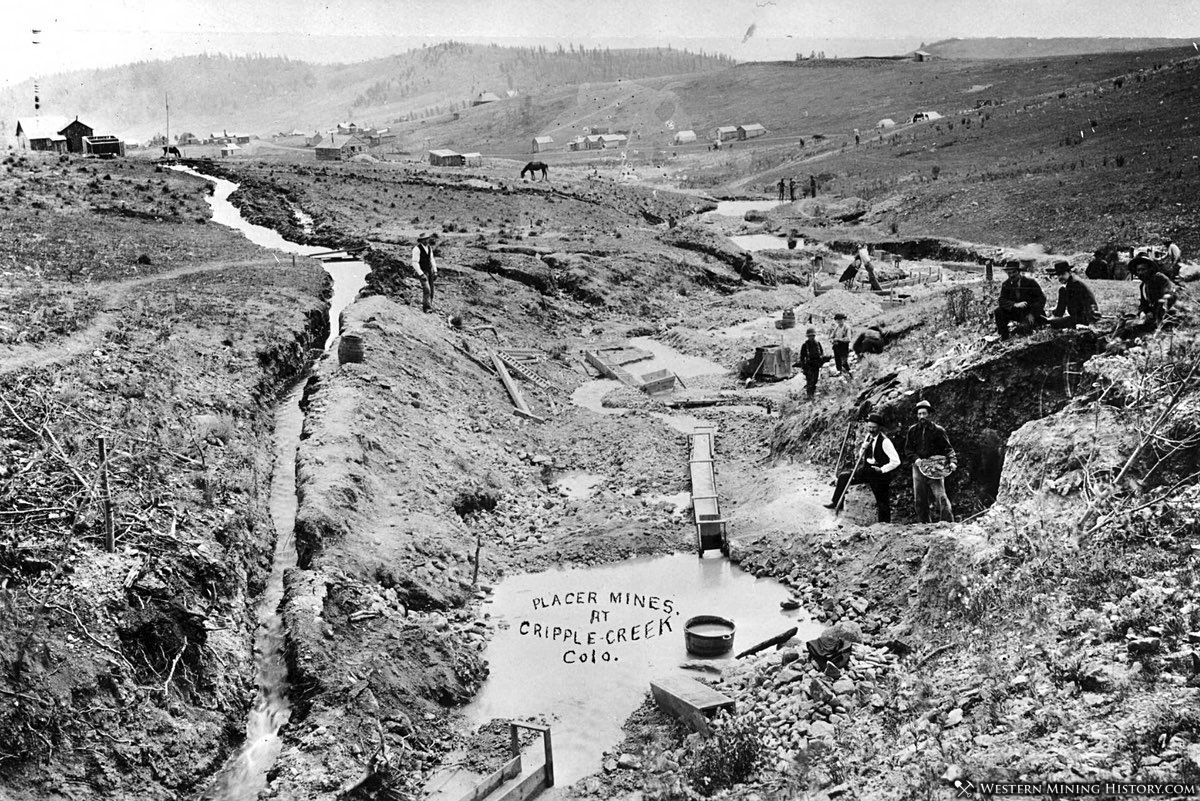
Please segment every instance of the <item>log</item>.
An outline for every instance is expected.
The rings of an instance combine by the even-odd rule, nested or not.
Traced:
[[[793,627],[780,634],[763,641],[740,653],[734,657],[739,659],[746,656],[755,654],[772,646],[778,646],[788,641],[798,633],[798,627]]]
[[[491,358],[495,369],[505,387],[514,405],[516,413],[524,417],[541,422],[545,421],[531,412],[518,387],[510,375],[501,358],[497,354],[492,354]]]

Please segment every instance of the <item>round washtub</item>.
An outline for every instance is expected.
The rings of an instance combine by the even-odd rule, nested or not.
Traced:
[[[733,647],[735,628],[733,621],[722,617],[710,615],[699,615],[687,620],[684,628],[686,649],[691,654],[699,656],[716,656],[729,652]]]

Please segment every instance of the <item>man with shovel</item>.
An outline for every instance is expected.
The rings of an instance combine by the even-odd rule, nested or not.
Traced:
[[[900,466],[900,457],[890,438],[882,432],[883,417],[874,412],[868,419],[866,436],[857,454],[857,458],[852,470],[839,471],[833,499],[825,508],[839,511],[844,503],[846,491],[851,484],[867,484],[874,494],[877,506],[877,520],[887,524],[891,519],[890,473]]]

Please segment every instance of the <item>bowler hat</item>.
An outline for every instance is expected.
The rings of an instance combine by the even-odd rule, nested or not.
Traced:
[[[846,314],[842,312],[838,312],[834,314],[834,319],[846,319]]]
[[[1131,260],[1129,264],[1129,269],[1132,271],[1138,271],[1144,268],[1150,268],[1157,267],[1157,264],[1151,259],[1143,255],[1139,255]]]
[[[1015,260],[1009,260],[1005,262],[1003,267],[1004,271],[1008,272],[1021,271],[1021,265],[1019,261]]]
[[[868,418],[868,422],[881,426],[884,424],[884,419],[882,415],[877,413],[871,413]]]
[[[1057,261],[1053,267],[1053,273],[1056,275],[1070,273],[1073,269],[1069,262],[1065,261]]]
[[[932,407],[929,401],[926,400],[922,400],[917,403],[915,408],[918,410],[924,409],[932,411]]]
[[[807,328],[806,333],[807,336],[815,336],[816,332],[817,331],[813,328]]]

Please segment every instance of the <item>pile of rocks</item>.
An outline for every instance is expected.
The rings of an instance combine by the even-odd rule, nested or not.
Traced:
[[[854,643],[850,663],[844,670],[828,663],[822,671],[803,651],[803,647],[789,647],[741,662],[715,682],[715,687],[736,700],[739,715],[751,715],[763,724],[763,742],[774,760],[775,770],[788,773],[794,760],[816,739],[832,745],[836,726],[848,724],[858,709],[879,710],[887,705],[879,690],[880,679],[893,668],[897,657],[885,649]]]

